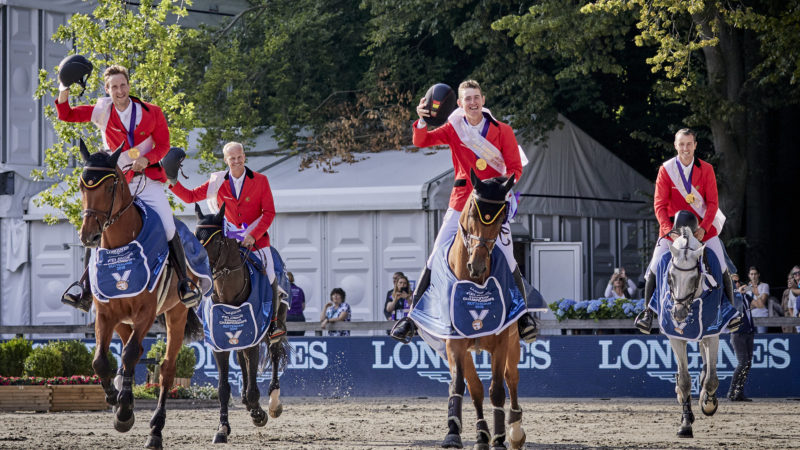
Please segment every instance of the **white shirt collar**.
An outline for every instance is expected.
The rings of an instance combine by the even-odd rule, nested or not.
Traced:
[[[229,170],[229,175],[233,182],[236,189],[236,197],[238,198],[241,194],[243,182],[246,174],[246,169],[239,178],[235,177]]]
[[[130,125],[130,121],[131,115],[135,107],[134,104],[135,104],[131,99],[128,106],[125,110],[121,111],[114,106],[121,121],[126,130],[130,131],[128,129]],[[141,119],[141,114],[137,114],[135,123],[134,128],[140,123]]]
[[[683,165],[683,164],[679,158],[678,157],[678,161],[683,171],[684,176],[688,179],[688,178],[691,173],[693,164],[694,164],[694,157],[692,160],[689,165]]]

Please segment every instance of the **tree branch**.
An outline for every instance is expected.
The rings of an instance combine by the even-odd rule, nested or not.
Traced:
[[[255,6],[245,10],[236,15],[226,27],[218,33],[218,35],[213,42],[214,45],[224,36],[235,23],[247,13],[256,10],[261,9],[261,10],[265,9],[268,5],[264,4],[264,5]]]

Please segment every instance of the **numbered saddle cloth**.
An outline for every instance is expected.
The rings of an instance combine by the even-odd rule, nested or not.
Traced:
[[[671,263],[671,255],[668,251],[663,256],[657,267],[656,282],[656,289],[653,296],[649,301],[649,307],[657,312],[661,332],[671,338],[696,341],[706,337],[718,335],[724,332],[729,332],[726,325],[739,314],[725,295],[722,283],[722,273],[720,265],[713,252],[706,251],[707,268],[708,273],[703,272],[703,290],[700,296],[692,301],[689,314],[684,322],[677,322],[670,313],[674,303],[669,290],[668,281],[668,270]],[[715,282],[707,279],[711,276]]]
[[[92,292],[98,300],[105,302],[113,298],[123,298],[135,296],[146,290],[151,292],[155,289],[161,273],[169,254],[165,231],[160,219],[155,211],[137,198],[133,204],[139,211],[142,218],[142,228],[136,239],[127,245],[114,249],[97,248],[92,250],[89,266],[89,273]],[[205,250],[195,237],[182,222],[175,220],[176,230],[183,243],[189,269],[200,278],[200,288],[203,295],[209,294],[212,286],[211,272]]]
[[[213,302],[210,296],[204,298],[201,304],[200,313],[203,323],[205,341],[215,351],[230,351],[248,348],[260,342],[266,335],[273,314],[273,292],[267,275],[262,272],[262,268],[256,259],[249,258],[244,264],[251,279],[251,292],[245,302],[238,306],[234,306]]]
[[[471,338],[499,333],[515,322],[527,309],[523,296],[517,287],[512,273],[501,250],[496,247],[492,250],[491,263],[491,274],[484,285],[479,285],[469,281],[458,281],[450,268],[447,259],[453,240],[442,246],[434,257],[430,285],[409,315],[419,328],[428,334],[438,339]]]

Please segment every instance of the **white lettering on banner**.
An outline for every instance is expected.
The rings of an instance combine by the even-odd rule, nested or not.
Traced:
[[[329,360],[327,354],[327,343],[323,341],[305,341],[295,342],[289,341],[292,348],[292,355],[287,369],[324,369],[328,367]]]
[[[782,339],[772,339],[769,343],[768,350],[770,354],[769,367],[780,369],[784,369],[789,366],[791,359],[789,351],[789,342],[787,338]],[[780,358],[781,362],[775,360]]]

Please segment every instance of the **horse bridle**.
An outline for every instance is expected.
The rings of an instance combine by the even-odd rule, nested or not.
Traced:
[[[212,268],[212,280],[215,281],[220,278],[226,278],[237,271],[244,270],[245,262],[246,258],[249,257],[250,249],[244,259],[239,257],[239,264],[235,267],[231,268],[229,265],[225,265],[224,260],[221,256],[230,252],[231,247],[228,241],[233,240],[226,238],[223,234],[223,227],[218,225],[197,225],[197,228],[215,229],[208,238],[204,239],[201,243],[208,252],[207,246],[211,242],[215,235],[219,233],[221,241],[219,245],[222,249],[219,257]],[[245,281],[240,290],[236,295],[234,299],[238,299],[245,291],[250,280],[248,276],[244,276]],[[238,246],[234,250],[238,253]]]
[[[90,180],[87,182],[81,173],[80,182],[83,187],[88,190],[94,190],[103,184],[109,177],[113,177],[113,181],[110,208],[105,212],[95,209],[89,208],[82,210],[81,215],[84,219],[88,216],[93,216],[97,223],[102,233],[119,219],[133,204],[136,195],[131,195],[131,200],[126,206],[122,208],[115,214],[113,214],[116,197],[116,192],[120,179],[116,172],[116,167],[112,168],[93,166],[85,166],[84,171],[106,171],[111,173],[102,177],[98,181]],[[103,215],[106,219],[101,225],[98,215]]]
[[[462,239],[464,245],[467,250],[467,253],[470,257],[474,251],[481,247],[485,247],[490,255],[493,248],[498,238],[489,239],[469,233],[459,220],[459,226]],[[494,200],[481,197],[474,192],[471,198],[480,216],[480,209],[477,202],[503,205],[500,209],[489,222],[484,221],[482,217],[478,217],[484,225],[490,225],[496,222],[502,216],[504,221],[507,214],[507,202],[504,200]],[[473,247],[469,244],[474,241],[478,242]],[[501,233],[497,233],[499,238]]]
[[[693,267],[684,269],[684,268],[679,267],[674,264],[670,264],[673,269],[683,272],[689,272],[696,271],[698,275],[697,280],[697,284],[691,289],[687,295],[679,299],[675,297],[672,285],[670,285],[670,293],[675,303],[683,303],[693,299],[695,293],[698,289],[702,280],[702,274],[700,269],[701,265],[699,259]],[[688,242],[687,247],[680,250],[688,250]]]

